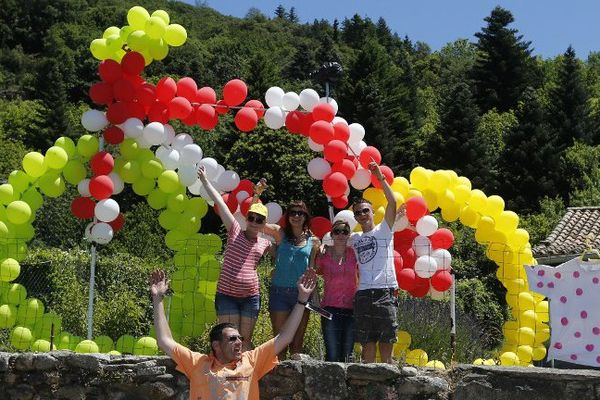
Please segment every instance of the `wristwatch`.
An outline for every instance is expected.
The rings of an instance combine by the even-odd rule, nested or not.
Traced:
[[[309,303],[306,301],[304,302],[300,300],[297,300],[297,303],[303,306],[305,306]]]

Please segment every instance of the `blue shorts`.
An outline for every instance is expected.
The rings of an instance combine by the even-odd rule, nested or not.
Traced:
[[[271,285],[269,292],[269,311],[274,312],[291,312],[298,300],[298,289],[295,287],[292,288],[288,287],[282,287]]]
[[[217,315],[235,315],[235,314],[254,319],[258,318],[260,306],[260,295],[256,295],[242,298],[230,296],[217,292],[215,298],[215,307]]]

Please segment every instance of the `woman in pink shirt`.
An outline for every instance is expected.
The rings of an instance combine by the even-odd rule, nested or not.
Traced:
[[[353,312],[353,301],[357,286],[358,265],[353,249],[347,245],[351,230],[347,221],[339,220],[333,224],[331,235],[334,244],[325,248],[324,252],[318,256],[316,263],[318,268],[317,273],[324,277],[324,295],[320,305],[333,315],[331,320],[322,317],[321,324],[326,350],[326,361],[339,362],[351,362],[354,342],[353,327],[354,323]]]

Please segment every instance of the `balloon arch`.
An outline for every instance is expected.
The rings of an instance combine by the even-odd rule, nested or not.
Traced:
[[[14,281],[20,275],[20,263],[27,256],[27,242],[34,237],[32,222],[45,197],[61,197],[67,184],[76,185],[80,196],[72,200],[71,211],[77,218],[91,220],[84,233],[93,246],[108,243],[125,222],[113,195],[120,193],[126,183],[154,209],[160,210],[159,223],[166,231],[165,244],[175,252],[172,287],[175,292],[170,309],[170,324],[175,336],[199,336],[215,318],[214,298],[220,266],[215,256],[223,247],[218,235],[198,233],[202,217],[208,212],[207,196],[196,176],[198,165],[203,165],[215,187],[221,192],[228,207],[242,224],[251,201],[252,183],[205,155],[189,134],[175,132],[168,123],[172,120],[209,130],[217,126],[220,115],[235,111],[234,125],[242,132],[252,131],[262,119],[267,127],[305,136],[309,147],[319,155],[306,166],[311,177],[322,182],[324,192],[340,212],[333,219],[344,218],[356,227],[351,211],[346,210],[350,186],[363,191],[363,196],[373,202],[376,222],[383,220],[386,201],[378,182],[366,167],[371,160],[381,163],[379,150],[364,143],[365,129],[338,116],[335,99],[319,96],[315,89],[303,89],[299,94],[272,87],[265,94],[266,107],[258,100],[247,100],[247,85],[238,78],[225,83],[220,100],[212,87],[199,87],[191,77],[175,80],[167,76],[153,86],[141,77],[145,66],[166,57],[170,47],[184,44],[188,36],[183,26],[170,23],[169,15],[160,9],[151,14],[137,5],[127,12],[128,26],[109,28],[89,45],[92,55],[101,61],[98,70],[100,81],[90,86],[90,99],[107,110],[89,110],[82,114],[81,123],[88,132],[75,142],[62,136],[45,153],[31,152],[24,156],[21,170],[14,170],[0,189],[0,324],[0,329],[11,329],[10,341],[18,350],[49,351],[52,326],[57,332],[56,347],[81,352],[122,352],[153,355],[158,350],[154,338],[123,335],[114,343],[107,335],[84,340],[61,330],[60,316],[46,311],[42,302],[27,295],[27,289]],[[527,231],[518,227],[519,218],[514,212],[505,210],[502,198],[472,188],[469,180],[451,171],[414,168],[409,178],[395,177],[389,166],[380,166],[400,205],[406,203],[408,216],[395,222],[395,269],[400,287],[415,297],[441,298],[453,285],[449,248],[453,241],[452,231],[438,227],[438,222],[428,213],[440,209],[443,221],[458,221],[475,230],[475,239],[486,248],[486,255],[499,266],[497,276],[506,288],[514,319],[504,324],[505,344],[498,357],[504,365],[527,365],[546,356],[545,342],[549,337],[547,300],[529,291],[523,264],[534,264]],[[418,349],[409,351],[410,335],[402,331],[395,352],[407,351],[407,361],[422,366],[428,362],[426,353]],[[315,233],[323,237],[332,225],[328,218],[316,217],[310,222]],[[269,222],[277,222],[282,213],[280,205],[268,202]],[[410,222],[417,230],[405,229]],[[481,358],[478,363],[495,363]]]

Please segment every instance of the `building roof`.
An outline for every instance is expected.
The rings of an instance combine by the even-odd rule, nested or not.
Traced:
[[[556,264],[561,263],[580,255],[587,248],[586,239],[590,234],[592,238],[592,246],[597,249],[600,249],[600,207],[569,207],[565,214],[548,237],[533,248],[533,253],[539,263],[552,264]]]

